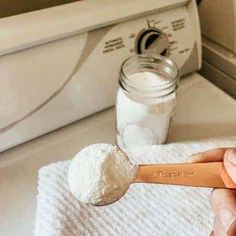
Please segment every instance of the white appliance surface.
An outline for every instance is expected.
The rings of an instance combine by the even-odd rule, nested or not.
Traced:
[[[127,1],[105,0],[87,0],[15,16],[0,19],[1,34],[0,39],[0,151],[4,150],[80,119],[114,105],[118,83],[118,74],[121,63],[128,57],[135,54],[138,34],[144,30],[161,30],[162,37],[167,37],[170,56],[179,67],[182,75],[196,71],[201,65],[200,35],[197,11],[195,1],[177,0],[160,1],[152,0],[131,0]],[[161,37],[155,39],[158,43]]]
[[[83,147],[91,143],[104,142],[115,143],[115,110],[112,108],[44,136],[5,152],[1,154],[0,163],[0,229],[1,235],[8,236],[22,235],[27,236],[32,235],[35,216],[37,188],[37,172],[40,167],[52,162],[70,159]],[[178,142],[202,139],[213,137],[236,135],[236,125],[235,121],[236,117],[236,102],[222,91],[196,73],[189,76],[181,82],[177,107],[176,116],[168,142]]]

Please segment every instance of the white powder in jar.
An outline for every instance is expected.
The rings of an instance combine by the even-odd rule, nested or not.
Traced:
[[[79,152],[72,161],[68,173],[68,182],[70,190],[75,197],[81,202],[96,205],[106,205],[115,201],[122,197],[128,189],[130,184],[134,182],[137,172],[137,166],[131,164],[127,156],[115,146],[108,144],[95,144],[88,146]]]
[[[176,96],[176,92],[174,91],[168,95],[161,97],[156,96],[152,97],[138,96],[126,93],[120,88],[117,95],[117,103],[116,107],[117,119],[117,142],[120,147],[123,148],[146,145],[161,144],[165,142],[167,138],[169,128],[175,105]],[[129,81],[132,81],[132,85],[136,88],[155,87],[168,83],[163,77],[151,72],[139,72],[128,76]]]

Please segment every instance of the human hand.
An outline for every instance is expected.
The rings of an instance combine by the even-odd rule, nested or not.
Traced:
[[[214,224],[214,228],[210,236],[236,236],[236,191],[232,190],[220,189],[214,189],[211,194],[210,199],[210,204],[215,214]],[[224,162],[224,166],[229,176],[230,176],[234,183],[236,183],[236,148],[220,148],[205,152],[199,153],[192,156],[192,157],[187,161],[191,163],[196,162],[213,162],[222,161]]]

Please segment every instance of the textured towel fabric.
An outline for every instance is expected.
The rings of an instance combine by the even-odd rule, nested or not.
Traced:
[[[42,168],[39,172],[38,191],[38,200],[35,227],[35,235],[40,236],[68,236],[91,235],[144,235],[150,236],[155,235],[166,236],[181,235],[205,236],[209,235],[213,222],[213,215],[210,209],[208,201],[209,195],[211,190],[204,188],[182,187],[158,185],[152,184],[132,184],[124,197],[115,203],[105,207],[95,207],[82,204],[72,197],[68,189],[67,177],[67,173],[70,161],[65,161],[52,164]],[[236,137],[213,140],[206,140],[195,142],[178,143],[159,146],[144,147],[132,150],[128,150],[127,153],[132,161],[136,163],[168,163],[183,162],[193,153],[206,150],[217,147],[230,146],[236,146]]]

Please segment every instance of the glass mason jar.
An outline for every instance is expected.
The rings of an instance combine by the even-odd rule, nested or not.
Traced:
[[[123,62],[120,72],[119,81],[120,87],[117,94],[116,113],[117,144],[121,149],[129,147],[157,144],[162,144],[166,142],[176,103],[176,93],[179,81],[179,75],[177,67],[171,60],[160,55],[150,54],[140,54],[129,58]]]

